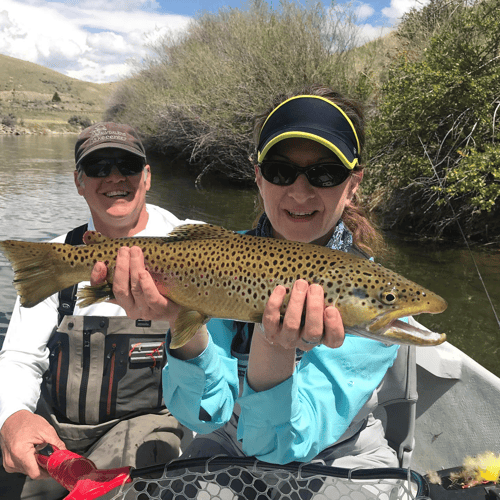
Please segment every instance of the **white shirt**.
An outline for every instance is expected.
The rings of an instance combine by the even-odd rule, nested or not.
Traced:
[[[0,429],[8,417],[14,413],[24,409],[34,412],[40,395],[40,389],[43,375],[49,366],[49,351],[46,345],[58,321],[58,295],[57,293],[32,308],[20,307],[19,296],[16,301],[0,356]],[[201,222],[189,220],[181,221],[173,214],[161,208],[147,204],[146,208],[149,215],[146,229],[133,236],[165,236],[175,227],[182,224]],[[125,311],[117,304],[101,303],[82,308],[75,306],[74,315],[89,316],[126,316]],[[61,235],[52,241],[64,243],[66,235]],[[89,219],[88,230],[96,230],[92,218]],[[81,282],[78,288],[91,284],[88,282]]]

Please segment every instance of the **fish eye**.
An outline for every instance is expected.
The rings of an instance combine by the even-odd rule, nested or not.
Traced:
[[[394,304],[397,300],[397,296],[395,292],[395,290],[386,290],[381,293],[381,299],[385,304],[390,305]]]

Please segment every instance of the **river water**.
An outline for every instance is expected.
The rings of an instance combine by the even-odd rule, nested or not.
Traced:
[[[500,377],[500,329],[474,264],[474,259],[494,305],[500,315],[500,250],[474,250],[472,256],[463,247],[423,242],[406,242],[388,233],[389,252],[377,261],[439,294],[448,301],[448,309],[440,315],[422,315],[416,319],[433,330],[447,333],[449,341],[491,371]],[[73,178],[74,164],[73,153],[75,135],[49,136],[0,136],[0,239],[20,239],[34,241],[50,239],[87,221],[89,213],[85,200],[77,194]],[[148,195],[148,202],[168,209],[181,219],[190,218],[221,225],[234,230],[249,228],[255,216],[254,207],[255,192],[250,189],[240,189],[220,184],[205,184],[201,190],[194,188],[194,178],[188,174],[186,166],[181,163],[170,163],[161,158],[149,157],[152,170],[152,187]],[[5,332],[16,295],[12,283],[13,273],[5,257],[0,253],[0,335]]]

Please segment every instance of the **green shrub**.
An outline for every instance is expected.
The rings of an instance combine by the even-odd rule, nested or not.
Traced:
[[[456,220],[463,224],[469,234],[478,234],[477,227],[490,211],[499,211],[500,187],[499,170],[498,120],[500,104],[500,4],[498,0],[481,1],[469,6],[461,0],[449,0],[441,23],[434,19],[433,34],[420,51],[401,50],[385,84],[378,117],[370,124],[371,136],[372,175],[367,179],[374,206],[386,214],[388,223],[397,227],[411,226],[413,230],[439,236],[456,231]],[[418,15],[414,13],[409,18],[413,24],[410,33],[416,32]],[[429,17],[425,8],[419,15],[425,24]],[[403,24],[399,31],[412,40],[408,34],[408,27]],[[437,6],[435,1],[429,8]],[[500,234],[500,222],[497,227]]]
[[[254,149],[251,137],[252,116],[268,107],[273,96],[311,83],[324,83],[352,96],[368,100],[372,91],[369,77],[371,58],[365,54],[365,63],[357,65],[351,49],[355,44],[357,32],[352,15],[343,10],[342,23],[328,11],[320,3],[304,6],[297,2],[285,0],[275,9],[263,0],[253,0],[246,10],[234,9],[222,10],[215,14],[203,13],[181,38],[167,37],[154,47],[156,54],[134,77],[124,82],[112,97],[105,119],[131,123],[148,139],[148,146],[162,151],[171,150],[184,154],[200,167],[201,172],[215,171],[235,180],[253,182],[254,174],[248,159]]]
[[[76,115],[73,115],[68,119],[68,123],[75,126],[79,126],[83,128],[86,128],[92,125],[92,121],[88,117],[84,117]]]
[[[11,113],[7,114],[9,115],[0,115],[0,123],[10,128],[14,128],[17,124],[17,120],[16,116]]]

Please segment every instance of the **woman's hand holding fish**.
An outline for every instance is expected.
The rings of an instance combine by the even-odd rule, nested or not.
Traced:
[[[256,391],[267,390],[279,384],[291,376],[295,368],[295,348],[305,351],[309,351],[320,344],[333,348],[340,347],[344,340],[344,330],[342,320],[339,312],[334,306],[324,307],[324,293],[322,287],[314,284],[310,285],[304,280],[297,280],[293,287],[287,309],[282,322],[280,312],[286,293],[285,287],[278,285],[271,295],[265,309],[262,324],[256,327],[261,334],[253,335],[247,374],[248,383]],[[301,324],[304,311],[305,311],[305,324]]]
[[[272,344],[278,344],[287,349],[293,349],[298,348],[307,352],[320,343],[332,348],[336,348],[342,345],[344,338],[344,331],[341,317],[339,311],[331,306],[324,308],[324,292],[322,286],[315,284],[310,285],[304,280],[297,280],[294,284],[287,309],[282,322],[280,318],[280,309],[286,294],[286,289],[282,286],[276,287],[267,304],[263,317],[263,325],[266,339]],[[305,324],[301,324],[304,311],[305,313]]]

